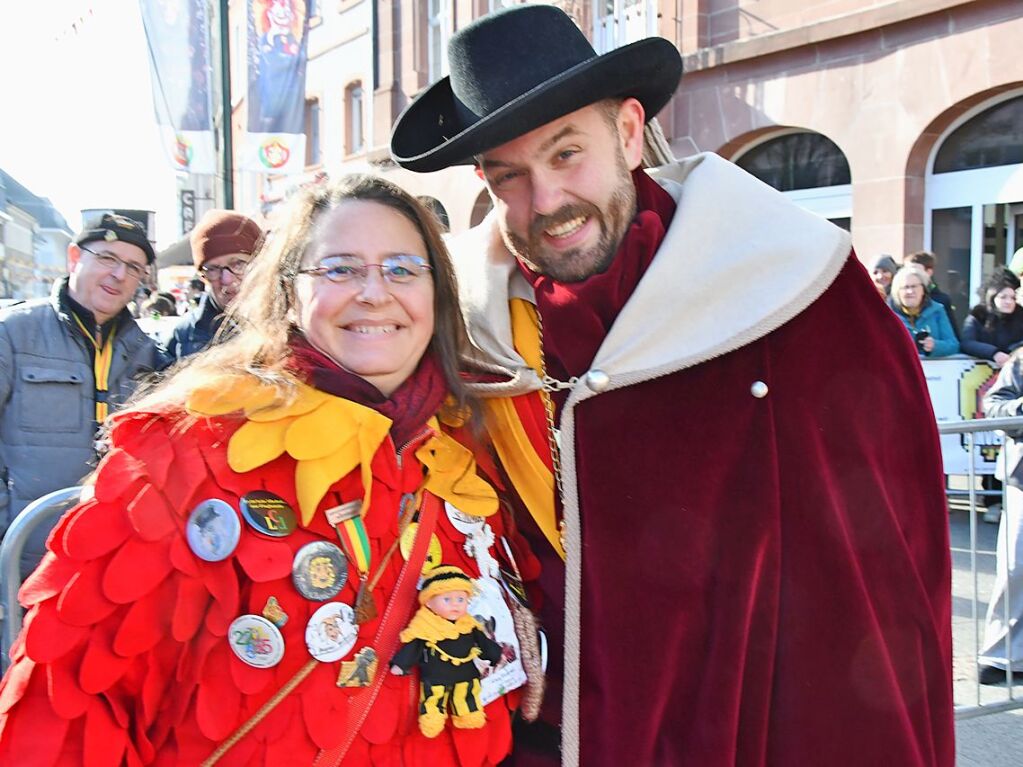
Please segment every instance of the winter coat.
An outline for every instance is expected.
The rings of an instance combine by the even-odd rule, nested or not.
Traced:
[[[188,356],[201,351],[209,345],[220,326],[224,315],[222,310],[213,299],[210,293],[202,293],[198,304],[176,323],[168,335],[161,342],[158,349],[158,365],[161,370]]]
[[[560,726],[563,766],[608,767],[621,764],[715,767],[790,765],[950,767],[954,763],[948,530],[938,439],[923,374],[906,333],[879,297],[843,232],[795,206],[730,163],[708,153],[653,172],[679,204],[653,261],[609,330],[587,373],[570,383],[560,422],[565,563],[558,557],[555,508],[535,510],[523,523],[555,535],[530,533],[541,562],[549,683],[542,719]],[[489,362],[508,375],[490,393],[539,390],[536,319],[519,336],[515,307],[530,303],[533,294],[501,239],[493,215],[451,245],[471,336]],[[525,433],[546,434],[543,408],[523,427]],[[744,284],[742,311],[734,311],[735,281]],[[524,732],[510,763],[529,746]],[[905,450],[906,433],[914,434],[914,450]]]
[[[51,297],[18,304],[0,312],[0,479],[0,515],[0,535],[27,503],[58,489],[76,485],[95,467],[95,378],[90,346],[60,297],[67,288],[67,279],[57,283]],[[108,394],[111,410],[126,401],[135,389],[141,376],[155,369],[155,344],[124,311],[114,338],[114,354],[109,373]]]
[[[960,342],[962,353],[983,359],[993,360],[996,352],[1010,353],[1023,344],[1023,307],[1017,306],[1012,314],[1005,316],[981,304],[973,307],[963,324]]]
[[[926,353],[918,346],[918,352],[921,357],[934,358],[948,356],[956,354],[960,351],[960,346],[948,317],[945,307],[926,296],[920,314],[912,318],[903,311],[893,298],[889,297],[888,304],[902,321],[912,338],[916,341],[916,335],[922,331],[926,331],[936,341],[931,352]]]
[[[338,545],[338,534],[327,520],[327,511],[355,498],[368,502],[362,517],[373,572],[398,536],[398,512],[417,489],[425,485],[424,502],[437,505],[435,535],[440,556],[477,578],[480,568],[445,509],[445,502],[491,525],[490,556],[497,557],[494,541],[507,535],[523,568],[530,564],[513,534],[503,527],[494,490],[479,475],[471,453],[434,419],[398,456],[389,435],[390,419],[360,405],[303,386],[295,402],[267,414],[267,399],[251,382],[213,381],[190,398],[191,423],[176,412],[129,412],[114,420],[110,450],[97,471],[94,498],[64,516],[47,558],[23,588],[22,599],[29,609],[11,669],[0,685],[0,764],[59,765],[199,765],[313,657],[307,647],[318,608],[337,602],[353,606],[361,583],[353,562],[342,558],[332,595],[298,590],[298,551],[310,543]],[[351,700],[365,688],[337,686],[340,671],[365,647],[377,652],[379,690],[343,764],[392,766],[489,767],[502,760],[511,744],[510,715],[519,693],[505,694],[487,705],[485,729],[464,731],[451,728],[429,741],[415,727],[419,679],[390,675],[385,664],[396,648],[378,643],[377,632],[386,611],[394,610],[401,628],[417,609],[414,575],[406,599],[388,606],[405,559],[395,549],[372,588],[377,614],[358,627],[346,620],[335,655],[313,663],[311,673],[225,756],[220,765],[311,765],[320,749],[334,749],[346,734]],[[236,546],[222,546],[220,561],[207,561],[189,530],[210,499],[224,501],[239,538]],[[291,532],[280,538],[262,534],[238,512],[244,495],[263,490],[282,498],[294,514]],[[264,616],[279,627],[258,628],[253,642],[230,626],[240,616]],[[264,408],[258,422],[219,413]]]

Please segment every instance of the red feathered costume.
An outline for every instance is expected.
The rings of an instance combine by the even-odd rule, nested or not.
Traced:
[[[111,434],[112,448],[95,475],[95,496],[66,514],[50,538],[50,551],[20,593],[28,614],[0,692],[0,763],[23,767],[147,765],[198,765],[311,660],[304,638],[308,619],[323,603],[303,598],[291,580],[295,551],[311,541],[339,542],[322,511],[364,495],[363,478],[372,474],[370,506],[363,519],[375,565],[398,535],[399,499],[426,482],[427,492],[471,514],[496,508],[496,499],[477,473],[471,454],[437,427],[423,428],[398,457],[388,434],[389,420],[365,407],[305,387],[293,405],[273,411],[256,383],[226,381],[190,401],[190,410],[212,417],[182,420],[183,414],[128,413],[119,419]],[[501,697],[486,707],[486,727],[470,730],[445,729],[437,738],[423,738],[417,726],[418,678],[388,675],[385,663],[394,648],[377,647],[383,684],[343,763],[355,765],[495,765],[510,749],[509,709],[518,693]],[[219,765],[310,766],[321,750],[337,747],[347,724],[350,698],[361,690],[336,686],[341,662],[318,663],[310,674],[220,760]],[[189,512],[205,499],[222,499],[237,510],[241,496],[256,489],[280,495],[299,515],[299,528],[285,538],[264,537],[242,521],[241,540],[232,555],[220,562],[204,562],[189,548],[184,531]],[[283,660],[272,668],[251,668],[232,653],[226,636],[231,622],[241,614],[260,614],[273,596],[285,613]],[[371,644],[404,560],[395,552],[373,592],[379,616],[361,626],[355,646],[342,661]],[[464,539],[441,509],[435,525],[444,560],[478,576],[477,564],[463,550]],[[354,604],[359,581],[351,570],[345,587],[331,600]],[[416,609],[414,587],[408,604],[394,605],[402,628]],[[497,514],[487,519],[498,536],[506,533]],[[519,549],[519,563],[528,573],[533,562]],[[250,418],[224,414],[243,406]]]
[[[569,766],[764,767],[898,765],[902,767],[950,767],[953,763],[949,541],[937,433],[918,358],[901,324],[883,303],[850,250],[848,236],[714,155],[706,154],[653,173],[677,205],[653,243],[649,261],[612,266],[615,282],[598,290],[526,280],[489,219],[453,246],[473,341],[509,376],[490,391],[516,394],[539,389],[538,330],[531,304],[540,304],[549,372],[562,379],[577,376],[560,400],[559,422],[564,485],[564,564],[553,509],[533,507],[535,551],[542,561],[543,619],[551,641],[548,693],[540,723],[519,733],[511,762],[518,767],[559,762]],[[492,408],[495,442],[507,457],[524,440],[500,440],[519,420],[524,435],[545,427],[543,408],[525,409]],[[640,179],[638,218],[615,259],[647,256],[632,240],[649,235],[649,212],[665,210]],[[528,462],[505,461],[517,486],[544,480]],[[620,305],[615,294],[630,279]]]

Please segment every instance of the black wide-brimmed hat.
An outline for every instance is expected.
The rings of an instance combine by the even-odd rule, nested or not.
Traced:
[[[522,5],[483,17],[453,35],[448,46],[450,74],[428,88],[398,118],[391,136],[391,154],[398,164],[413,171],[428,172],[459,164],[472,164],[473,157],[574,111],[607,98],[635,97],[643,106],[648,120],[665,106],[676,89],[682,72],[681,58],[675,46],[662,37],[647,38],[598,56],[582,32],[564,12],[552,5]]]

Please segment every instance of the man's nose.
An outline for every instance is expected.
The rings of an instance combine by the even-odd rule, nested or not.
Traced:
[[[565,195],[557,178],[551,174],[542,172],[535,172],[531,175],[532,197],[533,212],[538,215],[549,215],[557,211],[564,205]]]

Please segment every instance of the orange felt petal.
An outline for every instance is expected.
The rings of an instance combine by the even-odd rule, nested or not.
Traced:
[[[196,414],[211,416],[223,415],[245,409],[257,409],[269,407],[277,397],[276,390],[272,387],[264,385],[252,376],[225,376],[212,381],[206,386],[197,389],[190,394],[186,408]]]
[[[102,586],[104,595],[109,599],[117,603],[126,603],[135,601],[155,588],[173,569],[167,546],[154,544],[135,538],[129,538],[111,558],[104,573]]]
[[[352,408],[362,407],[346,401],[331,397],[323,402],[314,410],[293,420],[288,427],[284,439],[284,444],[288,454],[299,461],[320,458],[335,452],[355,437],[359,426]]]
[[[267,423],[248,421],[233,434],[228,445],[227,457],[229,466],[236,472],[245,473],[274,460],[285,451],[285,433],[287,425],[295,419],[286,419]]]
[[[131,525],[142,539],[148,541],[157,541],[177,530],[177,523],[174,515],[163,496],[153,484],[146,484],[128,504],[127,509],[128,518]]]
[[[311,387],[303,385],[299,387],[296,397],[288,404],[266,408],[259,410],[246,410],[246,416],[250,421],[263,422],[277,421],[284,418],[300,416],[310,412],[330,398],[330,396]]]

